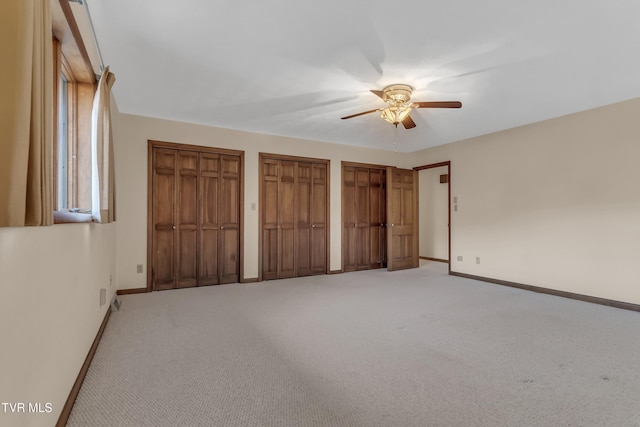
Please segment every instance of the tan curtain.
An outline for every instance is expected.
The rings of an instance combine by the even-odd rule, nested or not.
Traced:
[[[113,141],[111,128],[110,99],[111,88],[115,80],[115,75],[109,72],[109,67],[105,67],[99,82],[94,99],[92,116],[92,217],[94,221],[106,223],[115,221],[115,183]]]
[[[53,79],[52,36],[49,0],[0,0],[0,42],[2,58],[0,62],[0,161],[0,226],[49,225],[53,223],[52,190],[52,155]]]

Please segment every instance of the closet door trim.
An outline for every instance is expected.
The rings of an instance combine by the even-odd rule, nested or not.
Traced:
[[[239,283],[245,283],[244,272],[244,193],[245,195],[244,180],[245,160],[244,151],[170,142],[153,140],[148,140],[147,185],[147,259],[146,270],[147,282],[146,291],[149,292],[153,291],[152,287],[153,261],[153,156],[154,148],[167,148],[182,151],[190,151],[210,153],[238,156],[240,160],[239,193]]]

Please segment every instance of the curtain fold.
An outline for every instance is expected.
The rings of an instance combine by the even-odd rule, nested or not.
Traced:
[[[92,109],[92,197],[92,219],[96,222],[108,223],[115,221],[115,180],[113,143],[110,108],[111,104],[111,88],[115,81],[115,75],[109,72],[109,67],[105,67],[97,87]]]
[[[49,225],[53,223],[52,189],[53,93],[53,67],[50,5],[48,0],[1,0],[0,5],[0,33],[2,62],[0,60],[0,118],[2,142],[0,146],[0,227],[35,225]]]

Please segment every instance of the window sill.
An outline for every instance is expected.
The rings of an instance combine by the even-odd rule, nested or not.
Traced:
[[[54,217],[54,224],[75,223],[89,223],[93,222],[92,217],[90,213],[81,213],[66,211],[54,211],[53,215]]]

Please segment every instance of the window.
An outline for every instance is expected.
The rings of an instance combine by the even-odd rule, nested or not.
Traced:
[[[87,213],[91,212],[91,119],[93,99],[95,91],[95,84],[78,81],[75,77],[73,67],[66,59],[58,42],[54,41],[54,51],[55,95],[57,99],[55,140],[54,153],[54,210],[60,212]]]
[[[113,151],[110,110],[111,102],[110,91],[116,77],[100,62],[100,70],[91,62],[84,42],[90,38],[77,24],[75,14],[69,2],[60,1],[60,8],[52,7],[52,20],[54,63],[53,77],[56,105],[54,121],[55,127],[53,188],[54,222],[85,222],[94,221],[104,223],[115,221],[115,203]],[[87,10],[81,8],[80,18],[88,20],[87,25],[91,26]]]

